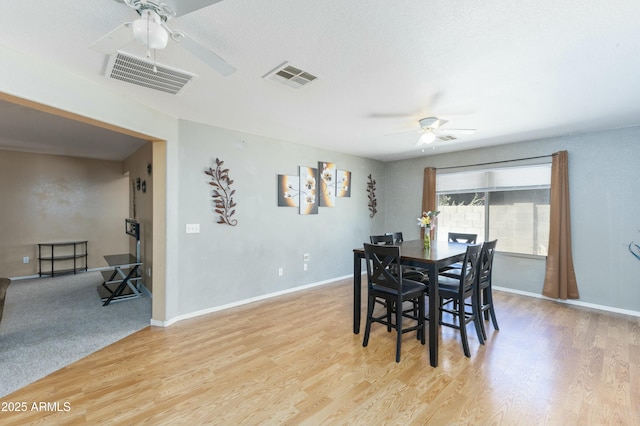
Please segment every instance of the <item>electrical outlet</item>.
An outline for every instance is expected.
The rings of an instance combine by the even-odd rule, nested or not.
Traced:
[[[186,224],[186,233],[200,233],[200,228],[199,224]]]
[[[279,276],[283,276],[283,269],[282,267],[278,269],[278,274]]]
[[[310,260],[310,254],[307,253],[303,255],[303,261],[305,262],[309,262]]]
[[[30,258],[26,256],[24,257],[23,258],[23,262],[24,264],[28,264],[30,262]]]

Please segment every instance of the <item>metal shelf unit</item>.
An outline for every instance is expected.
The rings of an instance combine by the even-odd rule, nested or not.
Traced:
[[[53,276],[65,274],[75,274],[78,272],[87,271],[88,241],[70,241],[68,242],[38,243],[39,276]]]

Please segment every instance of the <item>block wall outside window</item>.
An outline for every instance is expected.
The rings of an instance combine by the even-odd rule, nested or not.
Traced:
[[[505,252],[546,256],[549,232],[549,212],[548,189],[535,189],[533,190],[520,190],[508,192],[488,192],[483,196],[483,200],[479,201],[477,195],[473,198],[476,205],[441,205],[437,208],[442,212],[438,216],[437,239],[441,241],[446,241],[450,232],[478,234],[478,243],[488,240],[498,239],[497,251]],[[445,194],[446,198],[439,198],[440,202],[445,201],[459,200],[470,194]],[[484,200],[489,200],[488,206],[478,204],[484,204]],[[489,215],[488,226],[486,220],[487,210]],[[528,198],[533,200],[528,202],[520,200]]]

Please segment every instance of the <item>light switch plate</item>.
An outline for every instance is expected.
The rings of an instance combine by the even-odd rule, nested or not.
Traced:
[[[200,232],[200,228],[199,224],[186,224],[186,233],[198,233]]]

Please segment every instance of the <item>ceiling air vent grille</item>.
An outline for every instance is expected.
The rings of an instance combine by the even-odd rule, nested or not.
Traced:
[[[317,77],[307,72],[295,67],[289,65],[285,62],[264,76],[265,78],[285,85],[297,89],[310,83],[317,79]]]
[[[122,81],[128,83],[171,94],[180,94],[188,83],[196,78],[196,75],[180,70],[156,63],[120,52],[117,52],[110,57],[106,68],[105,77]]]
[[[458,138],[454,136],[450,135],[440,135],[436,138],[440,141],[450,141],[457,140]]]

